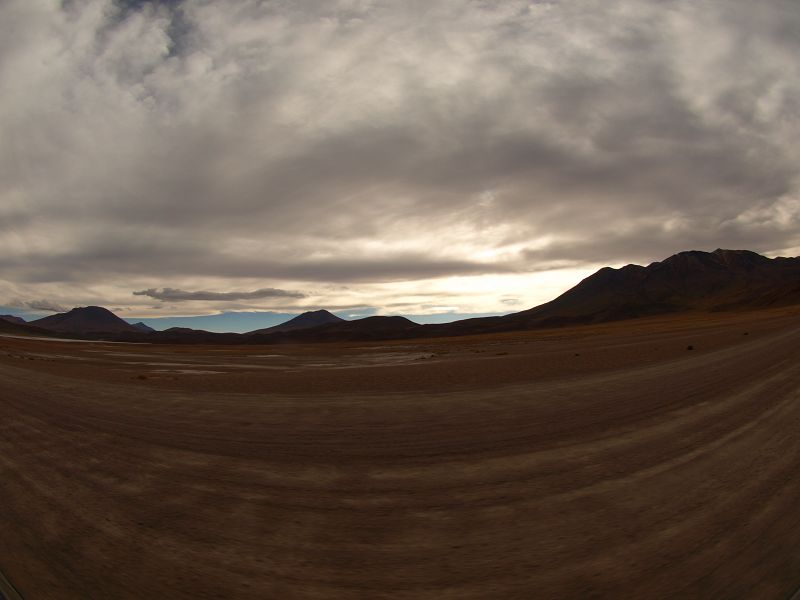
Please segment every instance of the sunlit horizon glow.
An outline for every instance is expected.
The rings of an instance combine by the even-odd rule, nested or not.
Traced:
[[[267,311],[292,314],[323,307],[344,314],[429,315],[506,314],[547,302],[603,266],[651,263],[683,250],[750,249],[771,256],[800,254],[800,149],[797,144],[800,85],[800,13],[792,0],[716,3],[636,0],[526,1],[432,0],[422,3],[358,0],[281,3],[250,0],[8,0],[0,4],[0,254],[0,306],[21,314],[39,314],[86,305],[104,305],[127,319]]]

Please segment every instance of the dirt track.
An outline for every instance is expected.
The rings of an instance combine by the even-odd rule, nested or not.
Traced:
[[[242,350],[94,346],[0,339],[0,567],[27,600],[43,598],[453,598],[788,598],[800,583],[800,320],[789,313],[769,320],[724,318],[712,326],[680,321],[559,333],[428,343],[420,347],[340,348],[264,350],[259,358],[236,356]],[[380,365],[368,364],[370,357],[383,354]]]

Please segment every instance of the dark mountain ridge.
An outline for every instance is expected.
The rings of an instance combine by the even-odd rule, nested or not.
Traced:
[[[620,268],[604,267],[551,301],[527,310],[503,316],[461,321],[435,326],[435,335],[458,335],[531,329],[606,322],[688,311],[705,311],[742,310],[775,307],[800,303],[800,258],[768,258],[751,251],[718,249],[713,252],[685,251],[646,266],[630,264]]]
[[[533,325],[541,325],[556,321],[599,322],[692,310],[719,311],[729,309],[760,308],[798,303],[800,299],[800,258],[768,258],[751,251],[718,249],[713,252],[691,251],[682,252],[648,266],[630,265],[617,269],[604,267],[552,301],[508,317],[512,321]]]
[[[0,315],[0,320],[20,325],[26,324],[26,322],[23,318],[12,315]]]
[[[30,336],[39,337],[43,336],[52,337],[62,337],[62,335],[54,332],[33,326],[23,322],[22,324],[0,319],[0,334]]]

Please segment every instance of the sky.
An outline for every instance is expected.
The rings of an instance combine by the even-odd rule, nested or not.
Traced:
[[[683,250],[750,249],[772,256],[800,254],[800,126],[800,5],[794,0],[541,0],[406,0],[261,1],[257,0],[2,0],[0,12],[0,308],[29,316],[86,305],[104,305],[127,319],[267,312],[290,315],[322,307],[351,318],[372,314],[436,315],[503,314],[545,303],[603,265],[647,264]]]

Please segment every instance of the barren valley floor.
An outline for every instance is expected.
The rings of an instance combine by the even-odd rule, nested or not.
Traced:
[[[228,598],[259,599],[697,598],[785,600],[800,584],[800,310],[675,317],[580,328],[442,340],[290,346],[174,346],[66,342],[0,337],[0,569],[26,599]]]

